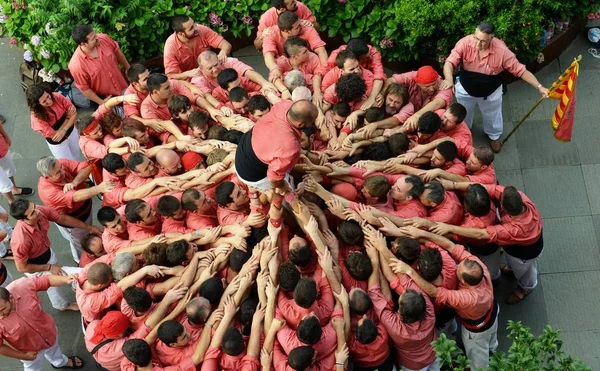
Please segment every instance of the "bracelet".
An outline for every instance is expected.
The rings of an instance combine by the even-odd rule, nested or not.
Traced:
[[[453,189],[456,189],[456,184],[453,180],[452,185],[453,183]]]
[[[60,128],[59,131],[62,131],[66,133],[68,130],[64,129],[65,128]]]
[[[249,197],[252,199],[258,199],[259,197],[259,196],[258,192],[254,192],[250,193]]]
[[[536,88],[538,89],[544,85],[540,84],[542,83],[538,84]]]
[[[336,362],[335,365],[338,366],[342,366],[343,368],[344,364],[345,363],[340,363]]]
[[[194,230],[193,234],[196,236],[200,236],[200,230]]]

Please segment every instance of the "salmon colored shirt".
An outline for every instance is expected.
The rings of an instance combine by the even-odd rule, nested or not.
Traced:
[[[284,55],[279,56],[276,60],[277,65],[282,74],[282,78],[284,79],[288,72],[297,69],[301,71],[305,77],[306,85],[313,93],[313,78],[317,71],[320,66],[320,61],[318,56],[314,53],[309,51],[308,53],[309,57],[302,65],[295,69],[291,64],[289,59]]]
[[[527,246],[537,242],[542,233],[543,225],[541,216],[538,210],[532,201],[523,193],[519,191],[525,205],[526,209],[523,214],[516,216],[510,216],[502,208],[500,214],[502,222],[497,225],[489,226],[485,229],[489,235],[489,241],[497,243],[500,245],[511,245],[515,244]],[[505,187],[500,185],[484,185],[493,200],[500,200]]]
[[[328,322],[334,308],[334,300],[332,291],[328,281],[325,277],[321,279],[315,279],[318,288],[319,294],[316,300],[310,308],[303,308],[297,305],[293,298],[288,297],[285,293],[281,292],[279,293],[276,312],[278,317],[283,317],[291,328],[296,329],[299,324],[304,317],[312,311],[319,319],[322,326],[325,326]]]
[[[301,132],[287,119],[287,113],[293,103],[287,99],[282,102],[275,104],[267,114],[259,119],[254,128],[251,140],[252,147],[258,159],[263,163],[268,164],[267,177],[273,180],[282,180],[288,172],[290,172],[300,159],[300,144]],[[272,140],[277,137],[277,141]]]
[[[170,347],[168,346],[160,340],[156,340],[155,347],[156,355],[162,364],[171,366],[176,365],[182,362],[186,359],[191,359],[197,345],[191,341],[183,347]]]
[[[143,101],[140,109],[142,118],[147,119],[172,120],[167,104],[159,105],[152,99],[151,95],[148,95]],[[181,81],[169,79],[173,95],[183,95],[187,97],[193,105],[195,103],[196,97]]]
[[[10,244],[15,262],[26,263],[29,258],[37,258],[47,251],[51,246],[48,233],[50,227],[49,223],[57,221],[60,216],[56,210],[50,207],[35,205],[36,209],[40,212],[40,216],[36,225],[30,225],[21,220],[17,220],[13,232]]]
[[[506,45],[502,40],[494,37],[489,47],[482,58],[479,57],[479,52],[475,44],[474,35],[468,35],[459,40],[445,62],[451,63],[455,69],[462,61],[462,67],[467,71],[480,73],[490,75],[497,75],[506,70],[517,77],[521,77],[526,70],[526,66],[518,61],[515,55]]]
[[[336,85],[334,84],[329,86],[325,91],[324,89],[323,98],[324,102],[332,106],[341,101],[337,95],[335,89]],[[359,110],[364,101],[368,99],[370,92],[369,86],[367,85],[368,92],[365,92],[362,97],[353,101],[348,103],[353,111]]]
[[[152,181],[154,179],[151,177],[142,177],[135,173],[130,171],[126,177],[125,179],[125,183],[126,187],[130,189],[134,189],[144,185]],[[157,176],[158,178],[158,173]]]
[[[490,203],[491,211],[486,215],[481,217],[477,217],[472,215],[465,211],[462,222],[460,226],[466,228],[486,229],[488,226],[492,226],[498,224],[498,219],[495,206],[493,202]],[[487,241],[478,239],[467,238],[460,236],[455,235],[453,239],[457,241],[462,241],[472,246],[482,246],[488,243]]]
[[[288,365],[288,356],[283,350],[281,346],[277,340],[274,345],[273,356],[273,365],[275,371],[296,371]],[[307,368],[306,367],[305,371],[331,371],[335,370],[335,352],[327,357],[318,361],[317,361]]]
[[[213,371],[217,370],[224,371],[231,371],[235,370],[244,371],[258,371],[260,368],[260,361],[254,357],[243,352],[240,356],[234,357],[224,354],[220,348],[209,348],[206,353],[202,364],[201,371]]]
[[[11,296],[14,300],[14,311],[7,316],[0,319],[0,346],[7,345],[21,352],[38,352],[51,347],[56,343],[57,335],[57,329],[54,320],[42,307],[38,291],[46,291],[50,286],[49,275],[19,278],[11,283],[5,288],[10,292]]]
[[[161,217],[157,214],[157,221],[154,223],[149,225],[140,223],[128,223],[127,228],[128,234],[130,239],[136,241],[156,236],[156,235],[160,234],[163,227],[164,222]]]
[[[201,75],[196,77],[192,78],[191,83],[196,86],[200,88],[203,93],[207,94],[211,94],[211,92],[219,86],[217,79],[207,76],[202,69],[201,71]],[[253,68],[235,58],[229,57],[222,64],[222,69],[230,68],[235,69],[239,76],[244,76],[247,71],[253,71]]]
[[[102,143],[98,141],[88,137],[84,136],[80,136],[79,140],[79,144],[81,151],[87,160],[95,162],[96,161],[101,161],[108,153],[109,148]]]
[[[286,40],[282,34],[282,33],[277,25],[272,27],[272,33],[263,38],[263,55],[270,53],[272,53],[275,59],[284,54],[283,46]],[[312,27],[307,27],[301,26],[303,31],[297,36],[305,40],[306,40],[309,45],[309,49],[312,51],[322,47],[324,48],[326,44],[320,37],[317,31]]]
[[[186,224],[189,228],[201,230],[200,229],[215,227],[219,225],[219,222],[217,218],[216,212],[213,214],[200,214],[196,212],[188,212],[186,219]]]
[[[161,233],[180,233],[184,234],[193,232],[194,230],[186,226],[186,219],[178,220],[168,217],[170,218],[165,218],[162,224]]]
[[[444,200],[438,205],[430,209],[428,215],[425,219],[427,219],[436,222],[457,225],[461,223],[463,215],[463,206],[454,192],[446,191]]]
[[[139,102],[136,104],[132,104],[127,102],[123,102],[123,106],[126,117],[130,117],[134,115],[141,117],[141,104],[149,94],[149,91],[144,92],[140,92],[134,88],[132,84],[130,84],[125,91],[123,95],[131,94],[135,94],[139,98]]]
[[[81,256],[80,257],[79,267],[82,268],[89,264],[94,262],[96,260],[96,256],[90,254],[84,251],[83,251]]]
[[[130,240],[127,231],[127,221],[122,218],[122,223],[125,223],[125,231],[119,235],[114,234],[107,229],[104,230],[102,236],[102,240],[104,248],[107,253],[115,252],[123,248],[131,246],[134,241]]]
[[[152,359],[152,371],[184,371],[195,370],[196,367],[191,358],[183,359],[182,362],[176,365],[170,366],[165,366],[159,361]],[[122,362],[121,360],[120,369],[122,371],[137,371],[138,369],[136,365],[135,365],[124,356]]]
[[[40,199],[46,206],[54,208],[59,214],[68,215],[81,208],[88,201],[86,200],[76,202],[73,198],[74,194],[78,191],[86,188],[84,183],[80,184],[70,191],[64,194],[63,189],[65,184],[72,182],[78,172],[91,165],[87,162],[81,162],[65,159],[56,160],[60,163],[65,171],[65,181],[60,183],[55,183],[44,177],[40,177],[38,183],[38,190]]]
[[[152,312],[156,307],[158,303],[152,303],[150,309],[140,316],[136,315],[134,310],[130,307],[126,300],[123,298],[120,303],[121,312],[129,318],[129,328],[135,331],[136,330],[143,326],[146,320]]]
[[[447,166],[443,166],[443,170],[450,173],[462,176],[466,176],[467,174],[467,170],[465,165],[460,159],[456,158]]]
[[[3,136],[0,135],[0,158],[3,158],[8,152],[9,148],[8,144]],[[0,126],[2,125],[0,122]]]
[[[258,84],[242,76],[239,77],[240,81],[240,86],[245,89],[249,96],[250,97],[257,94],[260,94],[262,87]],[[229,102],[229,92],[218,85],[212,92],[212,96],[220,102],[224,104]]]
[[[350,356],[356,366],[363,368],[371,368],[383,364],[390,354],[389,337],[388,332],[381,322],[375,321],[377,324],[377,337],[371,344],[362,344],[356,339],[355,332],[352,331],[348,345]]]
[[[413,104],[415,111],[418,111],[435,99],[441,99],[445,102],[444,107],[449,106],[453,101],[454,96],[453,95],[452,89],[438,90],[433,96],[424,98],[418,85],[413,79],[417,73],[417,70],[400,74],[395,74],[392,76],[395,81],[396,82],[404,86],[408,89],[409,97],[410,102]],[[437,87],[442,82],[442,78],[438,76]]]
[[[46,138],[52,138],[56,132],[52,127],[60,118],[62,118],[73,105],[70,100],[59,93],[53,92],[51,95],[54,101],[54,102],[50,107],[46,107],[45,109],[48,116],[48,120],[43,120],[35,115],[33,111],[31,113],[31,127],[34,131],[39,133]]]
[[[117,284],[113,282],[106,288],[99,292],[82,289],[83,285],[87,280],[87,270],[79,274],[75,295],[77,303],[80,309],[82,317],[88,322],[101,319],[106,312],[111,306],[120,302],[123,296],[123,292]]]
[[[409,102],[401,108],[399,112],[392,116],[398,120],[400,124],[404,124],[405,121],[413,115],[415,110],[413,104]],[[384,137],[385,135],[385,130],[384,132]]]
[[[125,177],[119,177],[115,175],[108,172],[107,170],[103,169],[103,180],[112,180],[115,184],[115,188],[111,191],[107,193],[103,194],[102,205],[112,207],[116,209],[125,203],[124,197],[126,192],[129,188],[125,184]]]
[[[442,130],[445,135],[449,137],[453,138],[458,150],[458,157],[463,160],[467,160],[470,154],[471,149],[473,146],[472,138],[472,134],[466,123],[462,122],[451,130],[447,131]]]
[[[337,335],[330,319],[328,324],[322,327],[322,333],[320,338],[316,344],[312,345],[313,349],[317,352],[316,361],[322,360],[335,352],[337,345]],[[294,349],[298,347],[307,345],[299,340],[296,331],[285,325],[277,334],[277,339],[286,354],[288,354]],[[341,310],[337,310],[332,313],[331,319],[338,317],[342,318],[343,314]]]
[[[257,35],[257,38],[261,37],[263,32],[267,28],[272,27],[277,25],[277,20],[279,15],[275,7],[271,7],[262,14],[259,20]],[[316,21],[311,11],[307,6],[300,2],[296,1],[297,8],[294,12],[300,20],[308,20],[314,24]]]
[[[77,86],[82,92],[90,89],[98,95],[105,96],[119,96],[126,89],[128,85],[119,67],[119,63],[117,58],[117,54],[120,50],[119,45],[106,34],[97,34],[97,38],[99,42],[97,49],[98,56],[94,58],[88,55],[79,46],[75,51],[69,63],[69,70],[74,79]]]
[[[496,173],[492,163],[485,168],[473,174],[467,174],[466,176],[469,182],[484,184],[488,184],[495,185],[497,181]],[[470,156],[474,150],[473,148],[469,154]]]
[[[435,361],[436,357],[435,353],[431,344],[436,338],[434,330],[435,320],[435,315],[432,302],[427,295],[423,293],[421,289],[408,278],[405,276],[401,284],[396,290],[402,293],[409,288],[423,294],[426,302],[426,313],[425,318],[421,321],[409,324],[402,322],[401,317],[398,311],[394,311],[383,294],[379,285],[372,285],[369,290],[369,295],[373,301],[373,306],[380,321],[387,330],[396,350],[396,360],[398,364],[412,370],[419,370],[426,367]]]
[[[128,337],[119,338],[101,347],[92,357],[103,367],[110,371],[120,371],[120,363],[126,358],[122,350],[125,342],[130,339],[144,339],[151,331],[150,327],[143,325],[131,335]],[[91,339],[93,336],[95,328],[99,322],[95,321],[88,325],[84,337],[86,349],[91,352],[97,344],[92,343]]]
[[[175,33],[171,34],[166,40],[164,48],[164,65],[166,74],[176,74],[197,68],[198,64],[197,59],[200,54],[205,51],[210,50],[210,48],[218,49],[220,44],[224,38],[206,26],[195,24],[195,30],[199,31],[199,35],[191,40],[190,46],[181,42]]]
[[[359,61],[361,67],[373,73],[375,80],[381,80],[385,81],[387,77],[385,73],[380,52],[376,48],[371,45],[368,45],[368,57],[364,62]],[[333,68],[337,67],[336,60],[337,56],[341,51],[346,49],[348,45],[342,45],[337,49],[331,52],[327,60],[326,64],[322,66],[318,73],[323,76],[324,76]]]
[[[418,199],[412,199],[412,200],[400,203],[395,201],[392,203],[393,209],[385,211],[392,215],[404,218],[420,217],[422,218],[427,216],[428,214],[427,210]]]
[[[323,78],[321,86],[321,90],[324,92],[331,86],[336,84],[343,74],[342,69],[335,67],[328,72]],[[374,76],[372,72],[366,69],[362,69],[361,77],[362,77],[366,84],[367,88],[365,95],[368,97],[371,93],[374,83]]]
[[[484,272],[484,278],[477,286],[469,286],[459,281],[457,290],[449,290],[443,287],[437,287],[436,303],[442,305],[446,305],[454,308],[459,316],[463,318],[474,320],[480,319],[489,311],[493,304],[494,296],[491,277],[487,268],[479,259],[470,253],[461,245],[456,245],[450,255],[459,263],[466,259],[478,262]]]

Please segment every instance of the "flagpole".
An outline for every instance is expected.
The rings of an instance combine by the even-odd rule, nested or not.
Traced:
[[[533,112],[541,103],[542,101],[546,99],[545,97],[541,97],[537,102],[527,113],[519,122],[510,132],[502,141],[501,144],[504,145],[504,144],[514,133],[524,122]]]

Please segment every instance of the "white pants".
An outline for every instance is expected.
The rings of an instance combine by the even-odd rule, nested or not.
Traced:
[[[538,272],[538,266],[537,262],[541,254],[537,257],[533,259],[525,260],[517,258],[505,253],[504,255],[505,257],[506,263],[510,269],[512,269],[520,287],[526,290],[533,289],[537,286],[538,282],[537,278]]]
[[[0,159],[0,193],[10,193],[13,187],[13,183],[9,178],[15,175],[16,171],[11,152],[9,150],[4,157]]]
[[[39,371],[43,370],[43,358],[45,357],[55,368],[59,368],[65,366],[69,361],[68,357],[63,354],[58,344],[58,338],[54,345],[47,349],[39,351],[34,361],[29,361],[21,360],[24,366],[24,371]]]
[[[73,258],[76,263],[79,264],[81,253],[82,255],[83,250],[81,246],[81,240],[90,233],[88,230],[79,228],[69,228],[61,226],[56,224],[62,236],[69,242]],[[90,224],[92,223],[92,210],[90,214],[85,223]]]
[[[489,352],[495,350],[498,346],[497,334],[499,309],[498,314],[495,319],[493,326],[485,331],[476,333],[468,330],[463,326],[461,326],[461,334],[467,358],[471,361],[471,370],[475,370],[481,368],[485,370],[489,367]]]
[[[437,359],[431,364],[430,365],[418,370],[415,370],[407,368],[403,366],[401,366],[401,370],[408,371],[439,371],[440,369],[440,363],[439,359],[435,358]]]
[[[79,133],[77,129],[73,128],[72,132],[66,140],[61,143],[56,145],[48,143],[48,146],[53,156],[58,159],[64,158],[76,161],[80,160]]]
[[[58,310],[64,310],[71,302],[71,301],[66,290],[71,290],[67,287],[51,287],[47,289],[47,293],[53,307]],[[69,274],[78,274],[82,269],[78,267],[72,267],[62,266],[62,270]],[[26,273],[25,272],[25,276],[39,276],[52,274],[48,271],[44,272]],[[57,264],[57,259],[55,253],[51,248],[51,255],[50,259],[47,264]]]
[[[455,86],[455,95],[458,103],[464,105],[467,111],[467,115],[465,121],[469,128],[472,128],[473,119],[475,106],[478,105],[482,114],[484,131],[490,139],[495,140],[499,139],[503,131],[502,104],[502,85],[500,87],[485,99],[482,97],[473,97],[468,94],[459,81]]]
[[[266,177],[258,181],[254,182],[244,180],[238,173],[236,169],[236,174],[239,179],[248,186],[255,187],[261,191],[262,192],[272,189],[272,187],[268,177]],[[289,185],[291,190],[294,190],[295,188],[293,184],[292,180],[288,172],[284,178],[285,182]]]
[[[500,267],[501,250],[499,247],[494,253],[486,256],[475,255],[484,263],[490,273],[492,281],[497,279],[501,276]]]

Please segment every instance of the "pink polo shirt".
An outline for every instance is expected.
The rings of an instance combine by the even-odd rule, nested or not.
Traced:
[[[257,35],[257,37],[261,37],[263,32],[267,28],[272,27],[277,25],[277,20],[279,15],[276,8],[271,7],[262,14],[259,20]],[[304,20],[308,20],[314,24],[316,21],[311,11],[307,6],[300,2],[296,1],[297,8],[295,12],[299,19]]]
[[[247,92],[250,97],[257,94],[260,94],[262,87],[258,84],[242,76],[239,77],[240,81],[240,85]],[[224,104],[229,102],[229,92],[218,85],[212,92],[212,96],[220,102]]]
[[[420,217],[422,218],[427,216],[428,214],[427,210],[418,199],[412,199],[412,200],[400,203],[394,201],[392,202],[393,208],[392,210],[384,210],[392,215],[404,218]]]
[[[129,305],[125,299],[123,298],[120,303],[121,312],[129,318],[129,327],[134,331],[143,326],[145,321],[155,308],[158,304],[156,303],[152,303],[151,306],[147,312],[140,316],[137,316],[135,312]]]
[[[35,115],[35,113],[31,110],[31,127],[34,131],[39,133],[46,138],[52,138],[56,132],[52,127],[58,120],[62,118],[73,105],[70,100],[59,93],[55,92],[51,94],[54,102],[50,107],[46,107],[45,109],[48,116],[48,120],[43,120]]]
[[[49,275],[26,277],[14,281],[6,287],[14,301],[14,311],[7,316],[0,319],[0,346],[7,345],[21,352],[38,352],[51,347],[56,343],[57,333],[56,325],[53,319],[42,307],[38,291],[46,291],[50,286]]]
[[[278,26],[274,25],[273,28],[273,32],[263,39],[263,54],[272,53],[276,59],[283,54],[283,45],[286,40],[282,34]],[[309,45],[310,50],[314,51],[319,48],[325,47],[325,42],[320,37],[317,31],[312,27],[307,27],[301,26],[303,31],[297,36],[305,40],[306,40]]]
[[[107,253],[115,252],[123,248],[131,246],[134,240],[130,240],[128,234],[126,230],[119,235],[114,234],[106,229],[102,233],[102,241],[104,248]],[[125,223],[125,228],[127,228],[127,222],[123,217],[121,222]]]
[[[472,215],[465,211],[462,222],[460,226],[465,228],[469,228],[484,229],[490,226],[498,224],[498,219],[495,206],[493,202],[490,203],[491,208],[490,212],[486,215],[481,217],[477,217]],[[467,238],[460,236],[456,235],[452,238],[457,241],[462,241],[466,243],[471,246],[482,246],[488,243],[487,241],[478,239]]]
[[[209,348],[205,354],[201,369],[203,371],[212,371],[216,370],[225,371],[231,371],[235,370],[244,371],[258,371],[260,368],[260,361],[254,357],[243,352],[241,355],[235,357],[229,356],[223,353],[220,348]]]
[[[449,106],[453,101],[453,94],[452,89],[438,90],[432,97],[423,97],[420,89],[417,83],[413,80],[418,71],[413,71],[400,74],[395,74],[392,76],[395,81],[396,82],[404,86],[408,89],[409,97],[410,102],[413,104],[416,112],[435,99],[441,99],[445,102],[444,107]],[[437,87],[442,82],[442,78],[440,76],[437,81]]]
[[[186,219],[186,224],[189,228],[194,229],[201,229],[215,227],[219,225],[219,222],[217,218],[216,212],[213,214],[208,214],[206,215],[195,212],[188,212]]]
[[[489,165],[484,169],[478,171],[478,172],[471,174],[470,173],[465,176],[468,178],[468,181],[471,182],[483,184],[488,184],[495,185],[497,181],[496,173],[494,168],[493,163]],[[474,152],[474,147],[469,154],[469,156]]]
[[[456,194],[453,192],[446,191],[444,200],[438,205],[430,209],[429,210],[429,215],[426,219],[436,222],[457,225],[461,224],[463,213],[463,207]]]
[[[361,344],[356,338],[354,330],[352,330],[348,346],[350,354],[350,358],[353,360],[354,364],[362,368],[371,368],[382,364],[388,358],[390,354],[389,337],[388,332],[385,328],[382,323],[375,319],[375,323],[377,324],[377,337],[371,344]]]
[[[454,139],[454,141],[458,149],[458,157],[463,160],[467,161],[466,160],[470,154],[470,151],[472,147],[472,134],[466,123],[462,122],[451,130],[447,131],[442,130],[445,135]]]
[[[375,80],[381,80],[385,81],[387,77],[384,70],[382,62],[382,58],[380,53],[376,48],[371,45],[368,45],[368,58],[364,61],[359,61],[361,67],[373,73]],[[337,56],[339,52],[346,49],[348,45],[342,45],[337,49],[331,52],[327,60],[326,64],[322,66],[318,73],[323,76],[332,69],[337,66],[336,61]]]
[[[273,356],[273,365],[275,371],[296,371],[288,365],[288,356],[283,350],[281,345],[276,341],[274,345]],[[327,357],[318,361],[317,361],[307,368],[306,367],[305,371],[331,371],[335,370],[335,352]]]
[[[443,170],[456,175],[464,176],[467,174],[467,170],[465,165],[460,159],[456,158],[448,165],[444,165]]]
[[[320,66],[320,61],[318,56],[315,53],[308,51],[309,57],[302,65],[295,68],[291,65],[290,60],[284,55],[279,56],[276,61],[278,67],[282,73],[282,76],[284,79],[288,72],[297,69],[301,71],[304,75],[306,82],[306,86],[313,92],[313,78],[317,71]]]
[[[152,181],[154,179],[151,177],[142,177],[137,174],[133,172],[129,172],[125,179],[125,183],[126,187],[130,189],[134,189],[146,184]]]
[[[85,136],[80,136],[79,140],[79,144],[81,151],[87,160],[95,162],[96,161],[101,161],[108,153],[108,147],[102,143],[98,141]]]
[[[191,341],[183,347],[177,347],[173,348],[168,346],[160,340],[156,340],[155,347],[156,355],[162,364],[171,366],[176,365],[182,362],[186,359],[191,359],[197,345]]]
[[[325,326],[328,322],[334,308],[334,300],[332,291],[328,281],[325,277],[324,279],[315,279],[319,290],[319,295],[316,300],[310,308],[303,308],[297,305],[293,298],[288,297],[285,293],[281,292],[279,294],[276,313],[279,318],[283,317],[291,328],[296,329],[298,325],[304,317],[312,311],[319,319],[322,326]]]
[[[526,70],[526,66],[518,61],[515,55],[506,45],[502,40],[494,37],[488,49],[484,53],[483,57],[479,58],[479,51],[475,44],[474,35],[467,35],[457,42],[446,61],[457,68],[458,64],[462,62],[462,67],[467,71],[491,75],[497,75],[506,70],[517,77],[521,77]]]
[[[87,280],[87,270],[80,273],[75,294],[77,303],[80,309],[82,317],[87,321],[90,322],[97,319],[101,319],[102,317],[111,306],[120,302],[123,296],[123,292],[117,284],[113,282],[106,288],[98,292],[82,289],[83,285]]]
[[[57,159],[62,166],[65,172],[65,181],[60,183],[55,183],[44,177],[40,177],[38,183],[38,189],[40,200],[47,206],[54,208],[59,214],[66,215],[70,215],[74,212],[82,208],[88,200],[78,201],[74,201],[73,196],[78,191],[86,188],[84,182],[66,193],[63,190],[64,185],[73,181],[77,173],[90,165],[88,162],[81,162],[65,159]]]
[[[321,360],[327,357],[331,354],[334,353],[337,345],[337,341],[336,332],[330,320],[329,323],[322,327],[322,333],[320,338],[316,344],[312,345],[314,349],[317,353],[316,360]],[[289,354],[294,349],[298,347],[307,345],[299,340],[296,331],[285,325],[277,334],[277,339],[285,353]],[[332,319],[336,317],[343,317],[342,311],[334,311],[331,318]]]
[[[404,124],[405,121],[414,114],[415,109],[412,103],[409,102],[401,108],[399,112],[392,116],[398,120],[400,124]],[[385,132],[384,130],[384,134],[385,136]]]
[[[90,89],[99,95],[106,96],[119,96],[127,87],[127,83],[119,67],[119,63],[117,59],[117,54],[119,51],[119,45],[106,34],[97,34],[97,38],[99,42],[97,49],[98,56],[94,58],[84,53],[80,46],[76,49],[69,63],[69,70],[74,79],[77,87],[82,91]]]
[[[195,31],[199,32],[198,36],[192,39],[189,46],[181,42],[175,33],[171,34],[166,40],[164,48],[164,62],[166,74],[178,74],[198,67],[197,57],[203,52],[212,48],[218,49],[220,44],[224,38],[206,26],[195,24]]]
[[[343,74],[341,68],[335,67],[328,72],[323,78],[321,86],[322,91],[324,92],[331,86],[336,84]],[[374,76],[372,72],[363,68],[362,71],[361,76],[365,82],[367,87],[365,95],[368,97],[371,93],[374,82]]]
[[[195,370],[196,366],[193,362],[191,358],[187,358],[180,363],[176,365],[170,366],[165,366],[159,361],[155,359],[152,360],[152,371],[182,371]],[[122,362],[121,360],[120,369],[122,371],[137,371],[138,369],[136,365],[135,365],[124,356]]]
[[[191,83],[200,88],[203,93],[207,94],[211,94],[211,92],[219,86],[219,85],[216,79],[206,75],[202,69],[201,71],[201,75],[196,77],[192,78]],[[221,70],[229,68],[235,69],[239,76],[244,76],[247,71],[252,71],[253,68],[235,58],[229,57],[221,64]]]
[[[194,230],[187,227],[186,224],[186,219],[178,220],[169,217],[165,218],[162,224],[161,233],[181,233],[183,234],[193,232]]]
[[[10,244],[15,262],[26,263],[31,258],[37,258],[46,252],[51,246],[48,233],[50,227],[49,223],[57,221],[60,215],[55,209],[48,207],[36,205],[36,209],[40,212],[40,216],[36,225],[30,225],[21,220],[17,220],[13,232]]]
[[[172,120],[167,104],[161,105],[158,104],[153,101],[149,94],[143,101],[140,109],[142,118],[147,119]],[[169,79],[170,86],[174,95],[183,95],[187,97],[193,105],[195,104],[196,96],[181,82],[177,80]]]
[[[161,217],[157,215],[157,221],[154,223],[149,225],[140,223],[128,223],[127,228],[129,238],[136,241],[156,236],[156,235],[160,234],[164,223]]]
[[[104,180],[112,180],[115,184],[115,188],[111,191],[107,193],[103,194],[102,206],[111,206],[116,209],[123,205],[125,202],[124,198],[125,194],[129,188],[125,184],[125,177],[119,177],[103,169],[102,171]]]
[[[130,84],[125,91],[124,95],[131,94],[135,94],[139,98],[139,102],[136,104],[132,104],[127,102],[123,102],[123,106],[126,117],[130,117],[134,115],[141,117],[141,105],[149,93],[148,91],[144,92],[140,92],[134,88],[132,84]]]
[[[121,337],[101,347],[92,357],[103,367],[110,371],[120,371],[121,362],[126,358],[123,353],[123,347],[125,342],[130,339],[143,339],[152,331],[147,325],[142,326],[131,335],[128,337]],[[87,326],[84,338],[86,348],[90,353],[97,344],[91,343],[91,338],[93,337],[95,328],[100,321],[94,321]]]

